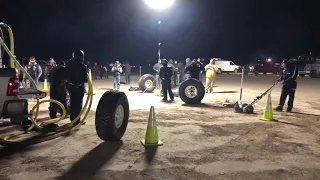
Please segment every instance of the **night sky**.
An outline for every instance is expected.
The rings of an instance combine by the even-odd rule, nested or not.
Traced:
[[[261,58],[271,57],[278,60],[288,57],[294,57],[304,53],[312,52],[318,55],[320,54],[320,1],[312,0],[177,0],[171,8],[161,13],[162,22],[160,31],[162,42],[162,58],[182,60],[188,57],[195,58],[199,57],[203,58],[218,57],[232,60],[240,64]],[[139,64],[147,59],[156,62],[157,56],[158,26],[158,12],[147,7],[142,0],[0,0],[0,20],[11,26],[15,35],[16,49],[16,55],[20,57],[34,56],[38,59],[46,59],[53,57],[58,60],[66,60],[70,58],[73,51],[80,48],[85,51],[87,60],[105,62],[130,60],[131,62]]]

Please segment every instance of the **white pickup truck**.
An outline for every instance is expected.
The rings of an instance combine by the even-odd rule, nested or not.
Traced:
[[[0,119],[10,119],[11,123],[16,124],[20,124],[24,120],[28,119],[28,99],[33,98],[38,98],[40,99],[46,97],[46,93],[36,89],[28,89],[20,88],[19,78],[18,78],[16,69],[10,68],[0,68]]]

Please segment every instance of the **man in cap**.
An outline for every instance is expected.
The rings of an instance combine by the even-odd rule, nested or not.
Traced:
[[[112,68],[111,72],[113,73],[114,77],[114,88],[115,90],[119,90],[120,88],[120,76],[122,72],[122,68],[120,63],[118,62],[120,61],[116,61],[113,67]]]
[[[159,75],[162,81],[162,85],[163,99],[165,101],[167,101],[167,93],[169,93],[169,96],[172,101],[174,100],[174,96],[172,90],[171,83],[171,79],[173,75],[173,71],[172,67],[168,67],[168,63],[166,59],[161,60],[163,67],[160,68],[160,70]]]
[[[82,109],[83,98],[85,92],[85,88],[84,84],[87,83],[87,67],[84,63],[84,53],[82,50],[78,50],[73,53],[71,59],[66,67],[67,91],[68,90],[70,98],[70,120],[74,120],[80,113]],[[77,119],[74,125],[78,125],[80,123],[80,119],[81,118]]]
[[[282,90],[280,98],[280,101],[278,107],[274,110],[279,111],[283,111],[283,107],[285,103],[287,96],[289,96],[287,111],[287,112],[291,112],[293,107],[294,97],[295,99],[295,93],[297,85],[297,83],[296,79],[298,74],[298,70],[295,64],[289,59],[284,59],[282,63],[283,68],[284,68],[282,73],[278,81],[283,84]]]
[[[205,66],[206,76],[206,93],[212,93],[213,89],[214,82],[215,80],[216,74],[218,71],[218,67],[215,63],[213,59],[211,59],[209,64]]]

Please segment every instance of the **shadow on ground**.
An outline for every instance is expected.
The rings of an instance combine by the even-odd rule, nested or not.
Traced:
[[[112,143],[106,142],[104,142],[100,144],[81,158],[78,162],[75,162],[73,166],[61,177],[59,179],[65,180],[74,179],[82,179],[87,177],[87,179],[92,179],[93,176],[105,165],[109,162],[118,151],[122,145],[122,141],[118,142],[114,142]]]

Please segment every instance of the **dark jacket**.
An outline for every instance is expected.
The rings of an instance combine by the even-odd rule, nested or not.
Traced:
[[[160,68],[160,70],[159,75],[162,80],[171,81],[171,77],[173,76],[173,71],[172,67],[168,67],[167,65],[162,65],[164,66]]]
[[[131,67],[129,63],[126,63],[125,66],[125,73],[127,74],[131,74]]]
[[[76,60],[70,60],[67,66],[66,67],[66,78],[68,82],[69,83],[77,85],[84,85],[84,83],[87,83],[87,66],[83,63],[81,61],[74,59]]]
[[[62,65],[60,65],[56,67],[51,70],[48,77],[49,82],[51,82],[51,86],[54,86],[65,85],[65,83],[67,79],[66,67]]]
[[[290,64],[288,64],[286,68],[284,68],[280,77],[280,81],[283,81],[283,84],[286,85],[293,85],[297,82],[296,81],[298,74],[298,68],[292,63]]]
[[[197,62],[193,62],[185,68],[184,73],[190,73],[191,78],[198,79],[199,79],[200,72],[203,71],[204,71],[204,67],[201,63]]]
[[[54,63],[55,64],[46,66],[44,74],[44,78],[47,79],[48,79],[49,82],[51,82],[49,76],[52,70],[58,66]]]

